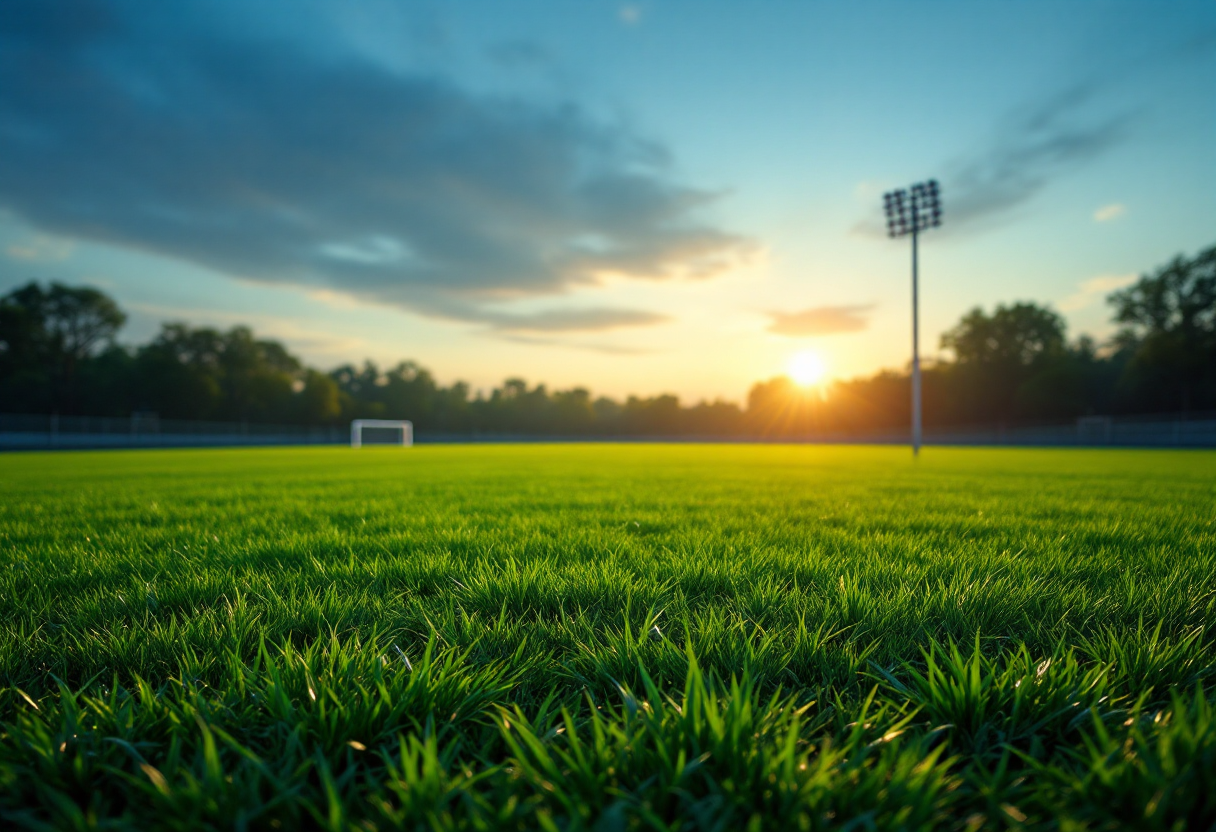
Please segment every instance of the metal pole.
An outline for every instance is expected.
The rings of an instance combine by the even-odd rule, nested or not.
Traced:
[[[913,212],[912,250],[912,390],[911,394],[912,418],[912,447],[914,456],[918,455],[922,441],[921,392],[921,380],[919,356],[918,293],[918,279],[917,254],[918,236],[916,226],[916,212],[914,207]]]

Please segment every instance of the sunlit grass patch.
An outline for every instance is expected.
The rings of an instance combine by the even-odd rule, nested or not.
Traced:
[[[1216,589],[1216,456],[1204,452],[930,450],[914,465],[904,449],[764,446],[565,445],[10,455],[0,461],[0,819],[16,827],[487,828],[970,828],[1014,826],[1204,828],[1216,821],[1216,724],[1212,719]]]

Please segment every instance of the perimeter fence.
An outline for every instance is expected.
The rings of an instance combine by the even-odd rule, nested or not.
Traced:
[[[0,414],[0,450],[21,450],[302,445],[336,445],[349,443],[349,429],[344,426],[319,426],[161,419],[154,414],[137,413],[125,418]],[[1085,417],[1072,422],[1036,425],[925,428],[925,443],[932,445],[1142,447],[1216,448],[1216,413],[1193,416]],[[763,437],[740,435],[551,435],[496,432],[458,433],[420,429],[414,435],[417,444],[496,442],[758,442],[902,444],[909,442],[908,431],[816,433],[797,436]]]
[[[349,430],[340,427],[161,419],[154,414],[137,413],[125,418],[46,415],[0,414],[0,450],[89,449],[161,447],[208,447],[337,444],[349,441]]]

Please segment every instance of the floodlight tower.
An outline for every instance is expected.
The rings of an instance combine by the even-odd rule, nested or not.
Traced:
[[[931,180],[913,185],[910,189],[899,189],[884,194],[884,204],[889,236],[894,238],[910,234],[912,238],[912,445],[914,456],[919,453],[922,437],[921,394],[921,381],[919,353],[918,290],[918,233],[928,228],[940,226],[941,220],[940,190],[937,181]]]

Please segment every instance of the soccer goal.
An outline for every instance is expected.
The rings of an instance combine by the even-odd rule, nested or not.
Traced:
[[[359,448],[366,444],[389,444],[407,447],[413,445],[413,430],[411,421],[362,419],[358,419],[351,422],[351,438],[350,443],[352,448]]]

